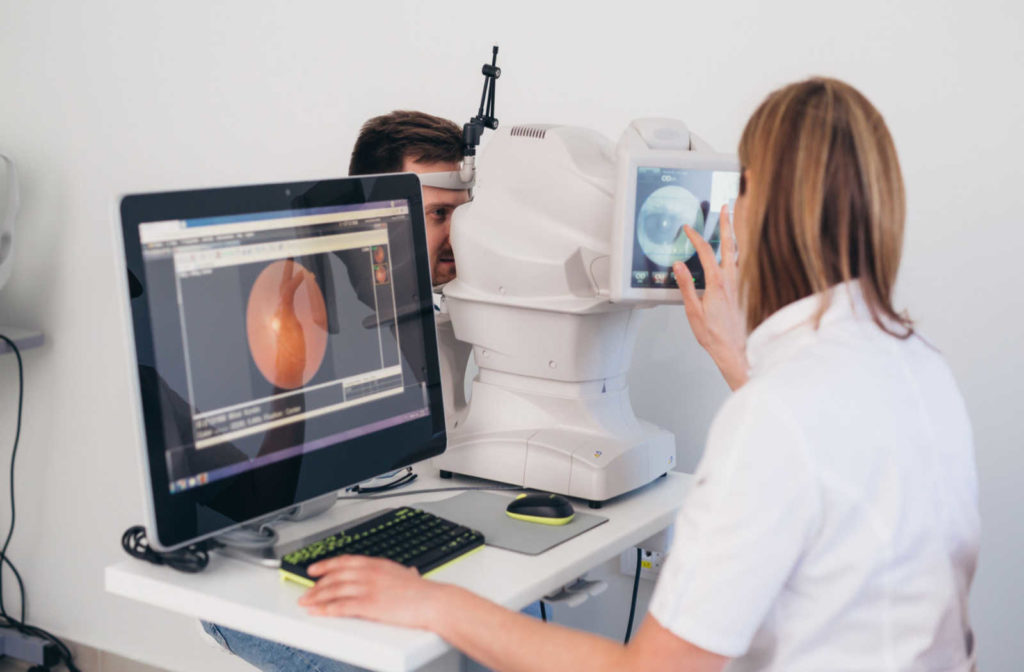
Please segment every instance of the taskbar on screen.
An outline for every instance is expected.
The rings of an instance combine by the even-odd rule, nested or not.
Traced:
[[[252,459],[171,481],[169,485],[170,494],[176,494],[255,469],[263,467],[303,454],[308,453],[365,435],[429,416],[430,412],[427,407],[378,421],[296,446],[278,451]]]

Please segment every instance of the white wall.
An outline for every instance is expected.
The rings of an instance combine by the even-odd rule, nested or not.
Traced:
[[[187,621],[103,594],[102,567],[120,558],[119,532],[140,519],[141,494],[125,379],[131,371],[120,329],[112,237],[113,203],[124,192],[342,176],[357,128],[364,118],[396,108],[420,108],[461,121],[476,109],[480,67],[493,40],[503,47],[496,109],[503,122],[551,121],[591,126],[614,138],[633,116],[677,115],[721,149],[734,148],[746,118],[769,89],[817,72],[856,84],[885,114],[901,155],[909,198],[909,218],[899,299],[946,354],[961,384],[975,426],[984,524],[983,553],[972,606],[984,670],[1018,668],[1024,611],[1023,467],[1024,463],[1024,304],[1022,300],[1024,104],[1024,11],[1018,2],[651,2],[616,3],[608,10],[546,2],[374,3],[177,0],[173,2],[0,0],[0,150],[17,159],[25,187],[15,277],[0,295],[0,323],[41,328],[50,343],[27,354],[27,407],[18,470],[19,527],[11,551],[29,583],[31,619],[75,639],[183,670],[225,668],[191,649]],[[637,411],[677,432],[681,465],[696,464],[709,421],[727,390],[691,339],[680,309],[660,308],[649,313],[631,375]],[[13,356],[0,357],[0,464],[6,464],[13,430],[15,370]],[[626,619],[620,584],[599,611],[572,619],[609,632]]]

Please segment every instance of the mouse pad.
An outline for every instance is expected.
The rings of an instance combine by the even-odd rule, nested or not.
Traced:
[[[487,545],[530,555],[536,555],[580,534],[606,522],[607,518],[577,510],[572,521],[562,526],[554,526],[517,520],[506,515],[505,508],[515,498],[507,495],[473,491],[469,491],[444,500],[420,503],[413,506],[479,531],[483,534]]]

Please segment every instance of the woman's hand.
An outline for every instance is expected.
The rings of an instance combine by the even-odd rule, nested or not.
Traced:
[[[722,265],[718,266],[712,246],[689,227],[684,227],[684,232],[696,250],[704,271],[705,290],[702,298],[697,295],[692,276],[684,263],[676,262],[673,267],[684,302],[686,315],[697,342],[711,355],[731,389],[736,390],[748,380],[748,365],[746,357],[746,341],[747,333],[744,314],[739,305],[735,238],[727,206],[723,206],[721,213],[721,241]]]
[[[310,575],[320,580],[299,599],[300,605],[308,608],[310,614],[341,617],[355,617],[421,629],[435,628],[445,612],[443,604],[449,587],[423,579],[414,568],[408,568],[389,560],[359,556],[341,556],[314,564],[308,570]]]

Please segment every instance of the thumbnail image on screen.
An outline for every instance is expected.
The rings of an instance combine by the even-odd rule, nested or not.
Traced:
[[[408,204],[398,201],[347,207],[339,212],[289,211],[235,222],[236,218],[212,218],[140,226],[150,303],[152,328],[160,385],[170,493],[177,493],[428,414],[429,408],[422,372],[424,355],[418,320],[400,320],[403,310],[395,282],[413,283],[402,250],[410,245],[394,246],[388,230],[408,230]]]
[[[740,172],[724,170],[702,170],[647,167],[638,167],[636,178],[636,210],[630,283],[633,288],[678,288],[672,266],[677,260],[686,263],[699,288],[703,288],[703,272],[694,248],[682,228],[688,225],[711,244],[717,257],[720,237],[719,221],[721,206],[728,204],[731,208],[738,193]]]

